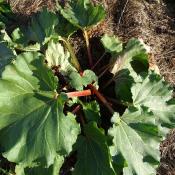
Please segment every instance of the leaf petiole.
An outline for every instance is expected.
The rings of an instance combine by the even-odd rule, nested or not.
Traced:
[[[89,62],[90,68],[94,67],[93,66],[93,58],[92,57],[90,45],[89,38],[87,31],[84,29],[83,31],[83,35],[86,43],[87,51]]]
[[[69,92],[65,94],[69,97],[68,98],[78,97],[89,96],[93,94],[91,90],[82,90],[84,91],[79,91]]]
[[[74,50],[72,46],[67,38],[63,38],[59,40],[63,41],[66,47],[70,53],[71,57],[71,62],[79,72],[81,69],[81,67],[77,58],[74,52]]]
[[[92,85],[88,85],[88,86],[92,91],[104,105],[107,107],[111,114],[114,114],[115,111],[113,109],[103,95]]]

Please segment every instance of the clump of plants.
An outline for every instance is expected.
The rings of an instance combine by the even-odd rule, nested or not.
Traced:
[[[4,158],[16,164],[15,171],[17,175],[51,175],[64,174],[83,175],[154,175],[160,159],[159,145],[169,130],[174,127],[175,111],[175,102],[172,98],[172,89],[159,74],[149,69],[148,53],[144,44],[139,39],[131,39],[127,44],[123,44],[117,37],[106,34],[100,38],[105,51],[110,57],[107,65],[103,65],[100,76],[95,73],[98,66],[103,61],[104,56],[94,63],[89,40],[88,31],[105,18],[105,11],[102,6],[93,6],[89,0],[71,1],[57,3],[57,12],[50,12],[45,9],[33,17],[28,25],[17,28],[10,33],[6,32],[7,20],[1,22],[0,60],[0,71],[1,75],[0,84],[0,150]],[[82,31],[86,44],[88,65],[84,66],[90,68],[82,70],[81,58],[78,59],[70,42],[72,35],[78,31]],[[104,78],[104,82],[99,84],[99,80],[103,78],[106,72],[110,73],[110,78]],[[113,97],[107,97],[104,93],[109,88]],[[102,111],[105,110],[109,114],[105,117]]]

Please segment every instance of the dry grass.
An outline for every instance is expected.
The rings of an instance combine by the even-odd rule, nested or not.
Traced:
[[[160,147],[161,153],[161,165],[158,170],[158,175],[175,175],[175,163],[174,165],[175,159],[175,130],[172,130],[167,137],[167,139],[161,143]]]
[[[46,7],[50,9],[54,9],[55,4],[54,2],[56,1],[52,0],[7,0],[8,4],[9,2],[11,6],[13,11],[16,13],[21,14],[27,16],[32,15],[30,14],[35,13],[40,10],[44,7]]]

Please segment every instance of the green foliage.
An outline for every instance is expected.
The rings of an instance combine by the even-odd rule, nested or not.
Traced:
[[[69,37],[75,32],[76,32],[78,28],[72,24],[66,19],[61,15],[58,15],[58,25],[56,27],[56,29],[55,29],[58,34],[62,37],[68,38]]]
[[[63,46],[58,42],[50,41],[48,45],[48,47],[46,51],[46,57],[47,63],[50,68],[55,66],[59,67],[59,71],[64,75],[67,75],[74,71],[76,71],[75,67],[71,64],[71,59],[70,54],[67,50],[65,51]]]
[[[106,34],[101,38],[101,41],[105,49],[105,51],[110,53],[114,56],[115,56],[123,50],[123,45],[121,41],[116,37],[114,36],[110,36]]]
[[[105,18],[105,11],[101,5],[94,7],[90,2],[90,0],[78,0],[75,2],[76,1],[72,1],[64,8],[63,9],[60,5],[59,8],[60,10],[62,15],[71,23],[77,27],[81,29],[84,29],[97,24],[99,22]]]
[[[149,75],[145,76],[141,82],[136,84],[131,88],[133,101],[134,106],[143,106],[141,105],[148,107],[154,114],[158,123],[167,124],[172,127],[174,127],[174,123],[172,121],[174,120],[174,116],[175,112],[174,108],[175,103],[173,102],[170,104],[168,103],[170,99],[171,101],[172,95],[172,90],[168,84],[164,82],[164,80],[158,75],[152,72],[150,72]]]
[[[86,86],[94,82],[97,82],[98,79],[94,72],[93,72],[90,70],[85,70],[83,73],[83,75],[80,75],[80,74],[76,72],[72,72],[69,77],[70,77],[70,83],[73,88],[80,91],[84,89],[83,87],[88,87]]]
[[[82,104],[84,112],[86,119],[87,121],[88,119],[88,122],[92,121],[96,121],[98,124],[100,121],[100,108],[99,104],[95,101],[93,101],[89,103],[84,103]]]
[[[15,58],[13,51],[8,48],[5,43],[0,43],[0,72],[1,74],[5,66],[11,62],[13,58]]]
[[[109,130],[109,133],[112,137],[113,135],[113,141],[114,145],[111,148],[112,156],[117,156],[118,154],[122,154],[122,155],[126,161],[127,165],[131,170],[131,174],[146,175],[150,175],[155,174],[155,170],[145,161],[142,159],[147,156],[151,156],[147,150],[147,148],[140,136],[117,115],[119,114],[114,114],[113,118],[112,119],[114,123],[113,128]]]
[[[54,161],[53,165],[52,165],[48,168],[41,166],[35,165],[31,168],[32,167],[28,168],[25,168],[21,165],[16,166],[15,172],[17,173],[15,174],[22,175],[40,175],[38,174],[47,175],[57,175],[60,170],[60,169],[64,162],[64,158],[60,156],[56,156],[55,160]]]
[[[50,12],[48,12],[45,8],[42,12],[33,17],[31,21],[31,25],[28,28],[26,32],[26,36],[29,41],[34,41],[40,43],[44,43],[48,41],[53,34],[54,36],[55,27],[58,23],[58,19],[56,15],[54,13]]]
[[[68,165],[70,170],[69,174],[78,175],[118,175],[122,174],[127,175],[155,175],[157,166],[160,160],[159,153],[159,144],[163,139],[167,131],[175,126],[175,101],[172,97],[172,90],[162,77],[149,69],[148,56],[145,45],[139,39],[131,39],[127,44],[123,44],[116,36],[110,36],[106,34],[100,39],[106,52],[111,55],[110,66],[110,72],[114,75],[111,81],[115,81],[115,86],[110,87],[113,96],[113,100],[118,102],[124,106],[125,112],[122,113],[122,110],[112,102],[112,107],[114,107],[114,114],[107,114],[103,108],[106,106],[111,109],[110,105],[100,92],[104,92],[102,87],[98,83],[98,76],[91,70],[82,70],[79,63],[74,50],[69,41],[71,36],[78,29],[85,30],[95,25],[105,17],[105,12],[102,6],[93,6],[89,0],[80,0],[76,1],[68,1],[65,6],[58,5],[59,12],[50,12],[45,9],[34,16],[27,26],[19,26],[11,32],[5,30],[9,25],[7,17],[5,23],[1,18],[1,12],[6,13],[9,11],[2,6],[0,10],[1,27],[0,40],[0,148],[1,154],[11,162],[16,164],[15,171],[17,175],[54,175],[63,173],[66,174],[64,167],[68,164],[67,161],[77,158],[73,165]],[[85,91],[91,94],[91,97],[86,97]],[[0,1],[0,4],[5,2]]]
[[[77,142],[78,156],[78,161],[75,167],[75,172],[74,170],[73,175],[78,175],[87,174],[85,175],[94,174],[102,175],[104,174],[115,175],[115,174],[111,166],[111,158],[109,154],[109,150],[105,136],[102,130],[98,128],[96,124],[92,122],[91,121],[88,125],[84,126],[84,132],[86,137],[81,136]]]
[[[68,155],[72,149],[72,145],[74,144],[79,133],[79,127],[74,118],[69,114],[65,117],[63,111],[63,107],[66,100],[65,95],[61,94],[56,99],[54,98],[57,86],[57,80],[44,64],[43,61],[42,56],[36,53],[25,53],[18,56],[15,62],[8,66],[6,68],[2,75],[2,78],[0,82],[1,96],[0,109],[1,113],[0,122],[0,129],[5,128],[0,132],[1,141],[1,145],[4,157],[13,162],[19,163],[25,166],[31,166],[35,161],[40,160],[42,164],[49,166],[53,164],[54,160],[57,155],[64,156]],[[43,149],[40,149],[42,145]]]
[[[0,23],[3,23],[7,25],[8,26],[15,22],[16,20],[16,15],[13,14],[9,5],[5,0],[0,0]]]
[[[140,74],[140,73],[148,70],[148,56],[146,52],[146,50],[140,41],[136,39],[131,39],[126,45],[124,49],[123,48],[121,43],[118,39],[118,38],[107,36],[109,35],[104,35],[101,40],[104,47],[112,56],[111,61],[111,72],[114,76],[115,83],[116,85],[115,90],[117,97],[124,101],[131,102],[132,100],[131,88],[135,81],[136,82],[141,82],[141,78],[136,74]]]

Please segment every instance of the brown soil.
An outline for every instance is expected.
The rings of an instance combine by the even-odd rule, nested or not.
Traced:
[[[121,38],[125,43],[129,39],[133,37],[138,37],[143,39],[145,43],[152,47],[151,53],[150,57],[152,62],[158,66],[160,72],[171,85],[175,88],[175,0],[158,0],[137,0],[91,0],[95,3],[101,3],[104,5],[108,12],[106,20],[94,29],[88,32],[92,38],[101,35],[107,31],[109,33],[113,33]],[[175,129],[169,135],[165,141],[161,144],[160,149],[162,157],[160,166],[158,170],[158,175],[175,175]],[[10,3],[15,13],[16,12],[25,15],[29,15],[39,10],[44,6],[46,6],[50,9],[53,9],[54,5],[54,0],[8,0]],[[82,56],[81,51],[83,49],[84,43],[81,39],[81,35],[77,34],[74,39],[75,48],[80,56]],[[91,52],[96,53],[97,57],[101,57],[97,50],[101,51],[101,48],[95,47],[96,50]]]

